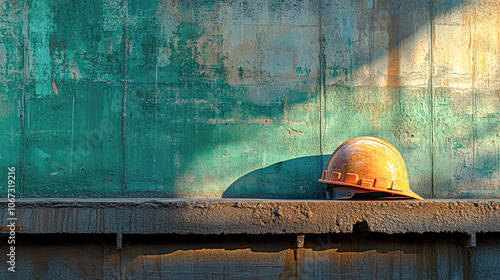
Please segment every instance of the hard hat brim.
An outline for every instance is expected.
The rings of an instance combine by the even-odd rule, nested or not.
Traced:
[[[384,189],[380,189],[371,187],[365,187],[360,185],[342,182],[343,181],[329,181],[320,179],[317,181],[324,183],[338,185],[348,186],[352,187],[366,190],[374,192],[383,192],[392,194],[400,196],[404,196],[417,199],[420,200],[424,200],[424,199],[415,193],[410,190],[403,191],[399,190]]]

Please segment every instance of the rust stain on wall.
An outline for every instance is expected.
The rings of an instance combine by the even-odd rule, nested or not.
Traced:
[[[57,97],[58,94],[58,91],[57,86],[55,82],[50,83],[52,84],[52,87],[54,91],[54,93]]]
[[[401,62],[401,58],[400,47],[401,41],[400,35],[402,26],[399,23],[399,15],[390,14],[390,19],[387,26],[388,34],[388,58],[387,83],[387,87],[390,88],[397,89],[401,88],[401,79],[400,74]]]

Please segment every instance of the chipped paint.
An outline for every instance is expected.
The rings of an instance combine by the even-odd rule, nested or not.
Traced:
[[[52,87],[54,91],[54,93],[57,97],[58,94],[58,91],[57,86],[55,82],[50,83],[52,84]]]

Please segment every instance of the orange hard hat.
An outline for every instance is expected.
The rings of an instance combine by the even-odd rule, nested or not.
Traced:
[[[327,190],[327,198],[342,199],[352,198],[356,194],[363,194],[367,196],[386,196],[391,195],[401,197],[408,197],[423,200],[423,198],[410,190],[406,166],[402,157],[398,150],[390,143],[381,139],[373,137],[358,137],[349,140],[340,145],[331,156],[323,173],[322,178],[318,181],[329,184]]]

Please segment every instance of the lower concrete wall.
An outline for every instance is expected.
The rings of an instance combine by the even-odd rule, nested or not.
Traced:
[[[3,225],[0,237],[0,251],[4,256],[0,262],[0,279],[256,279],[500,279],[500,200],[432,200],[342,201],[308,200],[221,199],[215,200],[173,199],[20,199],[13,203],[0,199],[0,221]],[[6,265],[11,250],[15,253],[15,263]],[[8,271],[15,264],[16,273]]]
[[[297,259],[294,251],[296,236],[290,235],[124,235],[122,251],[116,250],[114,237],[109,235],[72,235],[66,234],[40,235],[18,234],[16,270],[14,274],[4,269],[0,270],[0,279],[190,279],[500,279],[500,234],[478,234],[476,248],[463,247],[464,234],[404,234],[396,235],[365,233],[327,235],[306,235],[304,247],[297,250]],[[4,253],[7,247],[4,242],[1,247]]]

